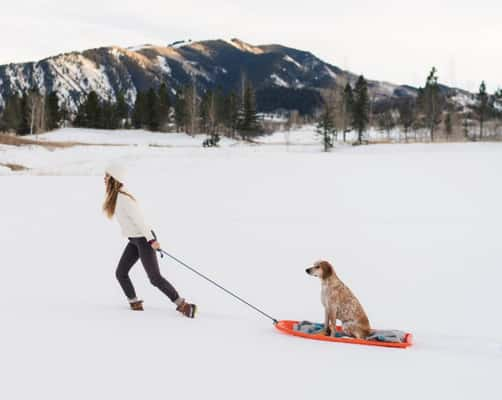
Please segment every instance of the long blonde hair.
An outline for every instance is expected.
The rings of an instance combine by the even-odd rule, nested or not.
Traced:
[[[103,206],[103,210],[107,217],[111,219],[114,216],[115,212],[118,194],[121,193],[126,195],[132,199],[135,200],[132,195],[122,190],[123,184],[116,180],[111,176],[109,175],[108,181],[106,187],[106,195],[105,200]]]

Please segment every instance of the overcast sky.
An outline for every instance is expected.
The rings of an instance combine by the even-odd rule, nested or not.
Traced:
[[[181,39],[199,40],[236,37],[253,44],[265,44],[276,43],[312,52],[323,60],[373,79],[421,86],[433,64],[438,68],[441,82],[476,91],[482,79],[487,81],[490,91],[502,86],[502,0],[425,0],[417,1],[395,0],[308,1],[256,0],[252,1],[228,0],[186,0],[173,2],[168,0],[78,0],[15,0],[0,5],[0,64],[36,60],[63,52],[110,45],[129,46],[146,43],[163,45]]]

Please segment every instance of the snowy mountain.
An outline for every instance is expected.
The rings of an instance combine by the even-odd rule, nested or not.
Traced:
[[[126,48],[113,46],[63,54],[35,62],[0,65],[0,108],[4,105],[6,96],[25,92],[31,88],[36,88],[42,93],[58,91],[61,102],[74,112],[85,95],[92,90],[96,91],[102,100],[114,101],[120,90],[125,93],[126,101],[132,106],[138,92],[166,82],[175,94],[176,89],[196,78],[198,88],[203,91],[209,88],[238,89],[243,74],[251,80],[258,93],[266,93],[269,98],[279,97],[273,107],[292,108],[287,102],[288,93],[294,94],[300,91],[317,93],[319,89],[331,87],[336,83],[354,82],[357,76],[316,58],[312,53],[278,45],[267,45],[255,46],[236,39],[193,42],[178,41],[166,46],[144,45]],[[416,88],[376,81],[369,81],[371,100],[394,99],[416,95]]]

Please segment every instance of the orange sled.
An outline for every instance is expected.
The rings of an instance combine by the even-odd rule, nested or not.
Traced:
[[[298,323],[298,321],[283,320],[276,323],[275,326],[278,330],[286,334],[310,339],[334,342],[354,344],[385,347],[400,348],[407,348],[413,344],[412,340],[413,338],[411,333],[407,333],[405,337],[405,341],[400,343],[377,341],[379,340],[368,340],[352,338],[341,338],[328,336],[317,334],[310,334],[294,330],[294,325]]]

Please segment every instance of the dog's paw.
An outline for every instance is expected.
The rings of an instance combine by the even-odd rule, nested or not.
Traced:
[[[326,330],[326,328],[324,329],[317,334],[325,336],[330,336],[331,334],[331,329],[327,328]]]

